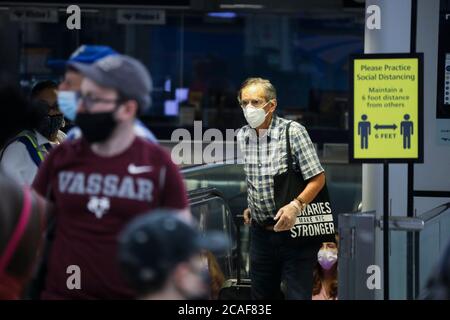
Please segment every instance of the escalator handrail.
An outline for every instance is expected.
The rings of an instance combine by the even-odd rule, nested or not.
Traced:
[[[226,204],[226,200],[222,192],[217,189],[218,188],[212,187],[203,187],[205,188],[200,188],[188,191],[188,198],[190,202],[195,199],[199,198],[203,198],[218,197],[223,199]]]
[[[233,214],[227,200],[223,195],[217,188],[211,187],[207,187],[205,188],[201,188],[189,191],[188,194],[188,198],[191,205],[195,203],[196,204],[209,201],[209,200],[214,198],[218,198],[222,201],[226,211],[228,212],[231,217],[231,220],[234,222],[235,226],[239,226],[239,221],[242,216],[237,215],[233,215]]]
[[[241,159],[236,158],[234,159],[227,159],[224,161],[221,161],[213,163],[205,163],[192,165],[186,166],[181,168],[181,171],[184,175],[184,173],[188,173],[194,171],[199,171],[206,168],[211,169],[217,167],[221,167],[229,165],[238,165],[243,164],[238,162],[228,163],[226,161],[238,161]]]

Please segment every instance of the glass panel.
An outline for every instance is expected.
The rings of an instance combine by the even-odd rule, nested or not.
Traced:
[[[208,187],[214,187],[224,194],[224,198],[228,204],[233,215],[241,214],[247,205],[247,200],[245,176],[242,165],[219,165],[203,166],[183,171],[185,177],[185,181],[188,191]],[[241,239],[241,278],[249,278],[249,258],[248,254],[249,250],[249,228],[245,227],[240,227]],[[235,271],[233,271],[231,278],[237,277]]]
[[[407,299],[407,247],[408,243],[407,238],[407,232],[403,231],[390,231],[390,243],[389,272],[389,300],[403,300]]]
[[[389,262],[390,268],[390,299],[404,299],[420,297],[427,282],[432,275],[437,264],[450,238],[450,209],[443,212],[434,218],[425,222],[424,229],[417,233],[401,231],[390,231],[390,258]],[[408,258],[408,248],[409,250],[409,261]]]
[[[230,212],[227,211],[224,201],[220,198],[212,198],[204,202],[197,204],[191,205],[191,211],[193,215],[199,223],[200,230],[205,231],[216,231],[225,232],[231,240],[233,240],[231,236],[232,224],[230,217]],[[232,269],[232,251],[230,250],[222,254],[216,254],[213,259],[216,266],[215,271],[218,278],[228,279],[234,277]],[[213,258],[211,254],[209,258]]]
[[[233,215],[242,214],[243,210],[247,207],[247,200],[245,176],[243,169],[243,165],[239,164],[225,165],[219,165],[201,166],[183,170],[186,185],[188,190],[193,190],[206,187],[214,187],[223,193],[224,197],[228,204]],[[361,179],[362,174],[361,165],[357,164],[333,164],[329,163],[324,165],[331,200],[337,213],[350,212],[357,211],[361,200]],[[241,276],[247,279],[249,270],[249,228],[244,226],[240,228],[241,236],[241,253],[242,257],[241,266]]]
[[[420,234],[420,243],[419,241],[420,248],[419,253],[420,257],[419,272],[420,286],[421,292],[432,273],[434,268],[438,262],[450,238],[450,210],[447,210],[437,217],[425,224],[425,228]]]
[[[186,186],[188,190],[193,190],[203,187],[215,187],[222,192],[228,201],[233,213],[241,213],[245,207],[246,199],[246,188],[245,175],[242,164],[235,164],[233,165],[217,165],[208,167],[206,166],[184,170]],[[358,207],[361,202],[362,196],[362,167],[358,164],[330,164],[323,164],[326,175],[330,196],[335,209],[338,213],[358,211]],[[233,208],[237,209],[242,207],[242,211],[234,211]]]
[[[362,166],[359,164],[322,163],[325,171],[327,184],[329,191],[330,197],[334,210],[338,213],[347,213],[361,211],[359,206],[362,200]]]
[[[247,199],[245,174],[243,170],[243,165],[236,164],[234,165],[221,165],[203,166],[196,168],[185,170],[183,170],[186,186],[188,190],[194,190],[199,188],[212,187],[217,188],[223,195],[229,206],[233,214],[241,214],[246,207]]]
[[[431,273],[433,267],[437,261],[440,252],[439,247],[439,222],[437,221],[432,223],[428,223],[420,234],[420,288],[424,288],[425,283]]]

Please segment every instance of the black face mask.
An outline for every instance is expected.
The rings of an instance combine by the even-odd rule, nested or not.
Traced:
[[[40,123],[37,129],[37,131],[43,135],[45,137],[50,140],[53,140],[58,131],[64,124],[64,120],[63,115],[55,115],[51,116],[48,116],[43,119]]]
[[[111,135],[113,131],[117,125],[117,122],[114,118],[114,111],[109,112],[89,113],[77,113],[75,120],[75,124],[80,127],[84,138],[90,143],[96,143],[106,141]]]

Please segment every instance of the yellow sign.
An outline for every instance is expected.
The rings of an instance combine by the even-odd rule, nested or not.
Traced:
[[[353,60],[353,152],[353,159],[418,159],[419,155],[421,128],[419,124],[419,58],[357,58]]]

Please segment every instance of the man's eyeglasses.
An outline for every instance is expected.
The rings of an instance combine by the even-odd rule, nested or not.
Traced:
[[[107,99],[89,96],[90,95],[82,95],[82,94],[78,92],[76,96],[77,98],[77,102],[79,103],[81,102],[84,107],[88,110],[92,109],[93,108],[95,104],[101,103],[110,104],[115,104],[116,106],[122,102],[123,102],[123,99]]]
[[[254,99],[252,100],[242,100],[240,103],[241,108],[246,108],[249,104],[254,107],[258,108],[263,107],[268,103],[271,101],[267,101],[267,102],[263,100]]]

